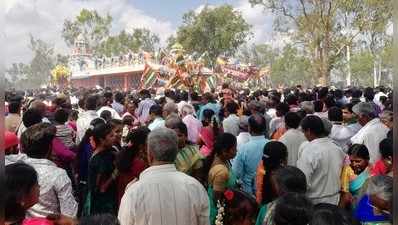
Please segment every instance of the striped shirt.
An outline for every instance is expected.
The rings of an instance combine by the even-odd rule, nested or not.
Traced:
[[[156,104],[155,101],[149,98],[147,98],[143,100],[139,103],[137,110],[136,108],[136,114],[139,118],[139,121],[142,123],[146,123],[149,119],[149,113],[151,106]]]
[[[75,135],[73,130],[69,127],[65,125],[56,125],[56,129],[57,129],[56,133],[56,137],[60,139],[66,147],[71,148],[69,149],[74,148],[75,144],[74,139]]]

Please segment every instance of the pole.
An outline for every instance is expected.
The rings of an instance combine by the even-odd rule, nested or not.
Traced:
[[[351,86],[351,73],[350,58],[350,47],[351,46],[347,45],[347,79],[346,77],[347,86]]]

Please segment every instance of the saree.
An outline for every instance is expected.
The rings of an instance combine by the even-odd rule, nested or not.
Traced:
[[[199,136],[202,140],[204,143],[204,144],[200,149],[200,153],[204,156],[206,157],[210,155],[212,151],[214,143],[214,133],[212,128],[210,127],[202,127],[200,131]]]
[[[267,213],[267,204],[263,204],[265,205],[262,205],[259,211],[255,225],[262,225],[264,223],[264,219]]]
[[[351,194],[355,197],[356,196],[358,196],[360,190],[365,183],[369,176],[369,174],[368,169],[365,169],[361,174],[357,175],[355,179],[351,180],[350,184],[349,185],[349,190]]]
[[[88,191],[86,199],[84,203],[83,216],[87,216],[106,213],[110,213],[116,216],[117,208],[117,194],[116,183],[114,182],[110,185],[105,192],[101,192],[99,187],[96,182],[98,175],[100,174],[107,178],[111,176],[114,169],[113,163],[114,159],[114,155],[110,150],[106,150],[95,155],[90,159],[88,177]]]
[[[369,195],[364,195],[360,200],[355,210],[354,211],[355,218],[359,221],[364,225],[385,225],[392,224],[390,221],[390,215],[387,214],[383,212],[376,210],[372,204],[371,204]]]
[[[208,190],[209,201],[210,215],[210,224],[213,225],[215,224],[215,220],[218,212],[217,211],[217,206],[215,200],[214,193],[213,189],[211,185],[209,185]],[[226,189],[231,189],[236,187],[237,183],[236,181],[237,181],[236,175],[233,173],[231,167],[229,170],[229,177],[225,185]]]
[[[201,162],[204,158],[200,152],[199,153],[199,149],[197,145],[186,145],[185,147],[180,150],[177,154],[175,162],[176,167],[178,171],[185,173],[189,175],[192,174],[192,170],[201,168],[202,166],[202,162]]]

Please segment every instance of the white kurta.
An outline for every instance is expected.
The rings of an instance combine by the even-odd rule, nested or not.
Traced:
[[[307,196],[312,200],[314,204],[323,203],[328,203],[337,205],[339,200],[339,193],[341,186],[340,177],[344,159],[346,155],[330,138],[318,138],[303,145],[302,152],[297,162],[297,167],[303,171],[307,179],[307,183],[308,187]]]
[[[76,142],[78,145],[83,138],[87,130],[90,126],[90,124],[94,119],[99,118],[99,117],[96,112],[97,111],[91,110],[86,111],[81,113],[79,113],[79,116],[76,122],[77,129],[77,133]]]
[[[178,172],[173,163],[159,166],[153,166],[142,172],[138,181],[128,187],[121,201],[118,217],[121,225],[204,225],[209,224],[209,203],[208,196],[203,186],[195,179],[181,172]]]
[[[250,138],[251,136],[249,132],[240,132],[238,136],[237,137],[237,149],[239,150],[242,145],[250,141]]]
[[[154,119],[153,122],[148,125],[148,129],[152,131],[153,130],[157,128],[165,127],[165,120],[163,118],[159,117],[158,117]]]
[[[292,166],[296,166],[296,165],[298,158],[299,148],[301,144],[307,140],[304,135],[300,130],[296,129],[288,129],[279,139],[279,141],[283,143],[287,147],[288,153],[288,159],[287,161],[288,165]]]
[[[342,148],[344,152],[347,152],[348,148],[348,143],[350,142],[350,138],[355,134],[352,130],[345,126],[340,124],[333,124],[330,135],[329,136],[336,144]]]
[[[387,137],[387,134],[389,130],[387,126],[386,126],[381,122],[379,118],[375,118],[367,123],[367,124],[360,129],[358,133],[351,138],[351,143],[354,144],[363,144],[368,148],[370,159],[370,163],[373,164],[378,160],[380,159],[380,156],[379,145],[382,140]]]

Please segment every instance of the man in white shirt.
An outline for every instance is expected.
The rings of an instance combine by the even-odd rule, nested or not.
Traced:
[[[117,119],[121,120],[121,117],[117,111],[113,108],[112,109],[113,98],[113,94],[110,92],[106,92],[103,97],[103,105],[97,112],[98,116],[101,116],[101,113],[106,110],[110,112],[111,112],[112,119]]]
[[[355,105],[352,110],[358,116],[358,121],[362,126],[358,133],[351,138],[351,144],[364,144],[368,148],[370,157],[370,163],[373,164],[380,159],[379,145],[382,140],[387,137],[387,134],[389,130],[387,126],[381,122],[379,118],[376,117],[375,112],[373,105],[367,102],[362,102]]]
[[[78,145],[83,138],[87,130],[90,126],[91,121],[99,117],[96,111],[97,105],[97,96],[93,95],[94,96],[90,96],[86,99],[85,106],[86,111],[79,113],[79,116],[76,122],[77,129],[76,138],[76,142]]]
[[[301,118],[297,113],[293,112],[288,112],[285,116],[285,126],[288,130],[280,137],[279,141],[283,143],[287,147],[288,153],[288,157],[287,164],[291,166],[296,166],[297,161],[298,157],[298,153],[300,145],[307,140],[304,135],[303,132],[298,129],[299,126],[301,121]]]
[[[344,152],[348,152],[348,144],[350,140],[350,138],[356,133],[353,133],[351,129],[344,125],[343,124],[343,112],[341,108],[335,107],[331,107],[328,111],[328,118],[331,123],[332,123],[332,127],[331,132],[329,136],[338,146],[342,148]]]
[[[173,225],[178,224],[205,225],[209,224],[209,204],[208,196],[203,186],[195,179],[181,172],[178,172],[174,164],[178,149],[178,139],[176,134],[173,130],[166,128],[159,128],[152,131],[149,135],[147,141],[147,151],[150,167],[141,173],[138,181],[129,185],[121,201],[118,217],[121,225]]]
[[[238,136],[240,128],[239,130],[240,118],[236,115],[239,107],[238,104],[233,101],[227,103],[226,108],[225,114],[226,118],[223,121],[223,129],[225,133],[230,133],[234,135],[234,136]]]
[[[246,143],[250,141],[251,134],[250,136],[248,125],[249,127],[248,121],[249,117],[244,115],[240,117],[240,125],[239,123],[240,132],[238,136],[237,137],[237,149],[240,149],[241,146]]]
[[[339,201],[340,191],[341,186],[340,177],[344,159],[346,155],[331,139],[325,136],[325,129],[321,118],[314,115],[310,115],[302,119],[301,126],[305,136],[309,142],[304,142],[300,148],[301,153],[297,162],[297,167],[303,171],[306,176],[308,187],[307,196],[312,200],[314,204],[323,203],[327,203],[337,205]]]
[[[152,105],[149,111],[150,119],[152,122],[148,125],[148,129],[151,130],[153,130],[157,128],[164,127],[165,125],[165,121],[162,117],[162,107],[156,104],[154,105]]]
[[[380,100],[380,97],[389,97],[385,94],[385,90],[384,87],[378,87],[380,88],[376,88],[378,89],[377,92],[374,97],[373,102],[379,106],[381,108],[383,108],[383,105]]]

